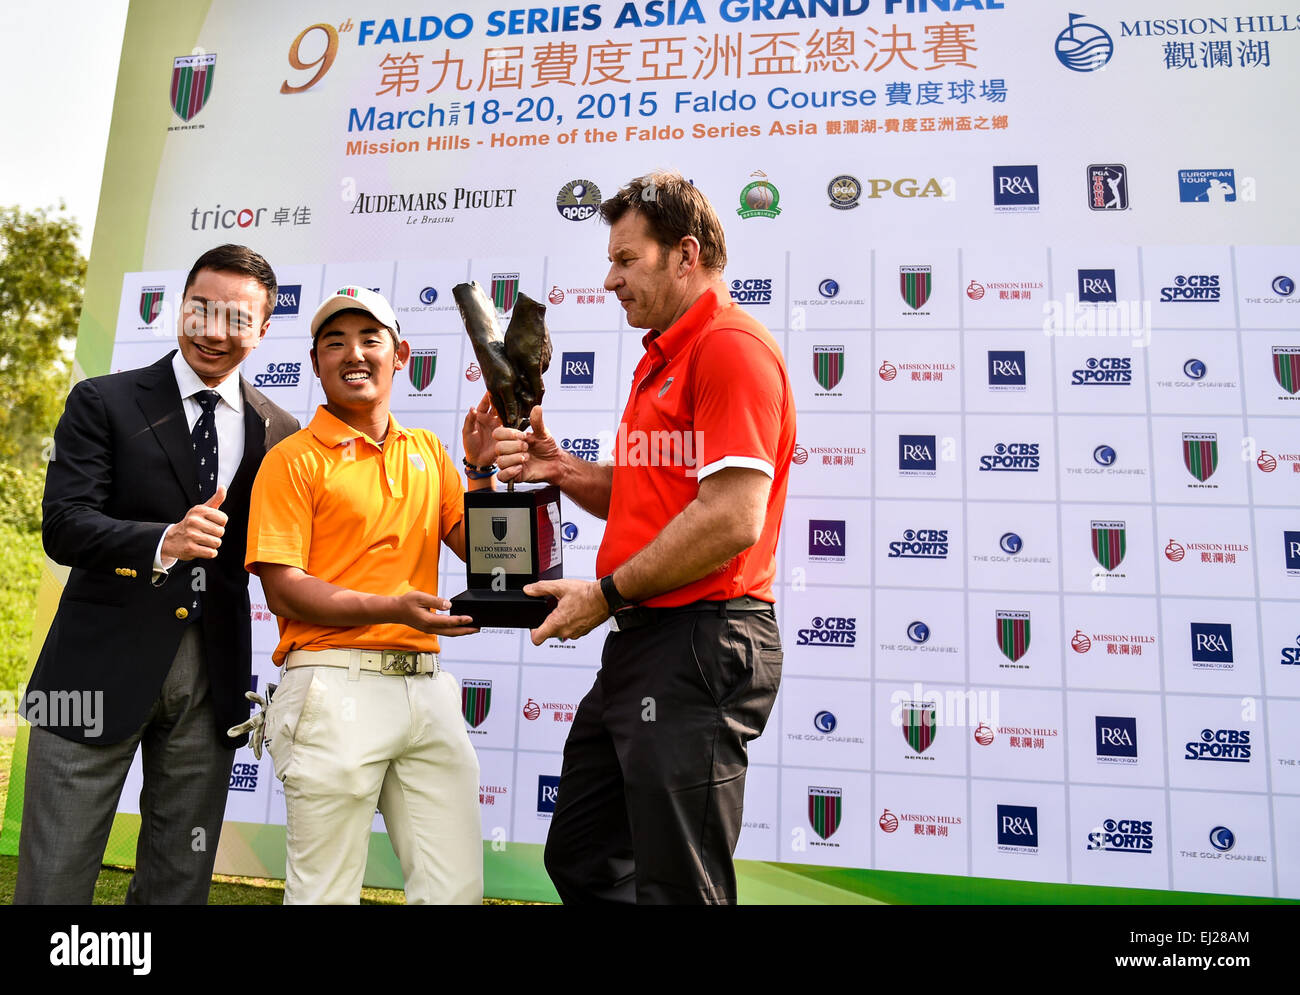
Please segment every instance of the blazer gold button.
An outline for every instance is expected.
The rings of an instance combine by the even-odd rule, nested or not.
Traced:
[[[175,617],[180,620],[185,620],[188,616],[188,610],[183,607],[178,607],[175,611]]]

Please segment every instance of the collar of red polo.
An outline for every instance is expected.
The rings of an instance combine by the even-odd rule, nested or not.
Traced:
[[[661,332],[650,330],[642,339],[643,347],[649,350],[652,344],[663,357],[665,362],[669,362],[688,345],[691,340],[719,309],[731,305],[732,301],[720,302],[717,287],[709,287],[691,306],[684,314],[665,331]]]

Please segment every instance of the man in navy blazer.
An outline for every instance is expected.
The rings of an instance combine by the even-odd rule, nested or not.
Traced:
[[[197,259],[185,282],[176,350],[145,368],[85,380],[73,387],[58,426],[43,501],[43,543],[51,559],[72,569],[23,701],[23,714],[31,723],[15,903],[89,904],[122,788],[138,745],[143,766],[137,863],[126,902],[144,904],[206,904],[224,810],[233,751],[243,742],[225,732],[248,718],[251,681],[251,625],[244,553],[251,486],[266,450],[298,429],[298,423],[237,374],[241,363],[265,336],[277,297],[277,279],[265,259],[246,247],[226,244]]]

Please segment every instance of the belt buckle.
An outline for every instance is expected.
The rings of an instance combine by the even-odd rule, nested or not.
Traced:
[[[419,665],[418,654],[404,651],[382,651],[380,674],[392,676],[410,676],[418,673]]]

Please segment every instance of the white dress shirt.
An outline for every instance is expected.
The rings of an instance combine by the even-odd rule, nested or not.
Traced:
[[[244,448],[244,430],[243,401],[237,369],[215,388],[220,398],[213,411],[218,443],[218,485],[228,488],[242,460]],[[202,408],[195,395],[209,388],[190,367],[178,348],[171,361],[187,422],[187,434],[191,433],[202,412]],[[160,550],[170,527],[163,534],[156,550],[153,565],[154,576],[165,574],[177,562],[169,557],[165,564]]]

